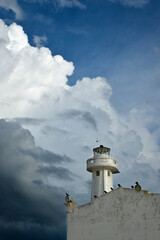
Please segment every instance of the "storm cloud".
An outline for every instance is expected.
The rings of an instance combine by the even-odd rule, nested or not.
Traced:
[[[70,159],[45,150],[36,146],[33,137],[29,131],[21,127],[18,123],[5,121],[6,120],[0,120],[0,193],[0,239],[11,239],[62,239],[65,235],[65,210],[63,206],[65,191],[62,187],[56,187],[53,180],[49,185],[47,178],[47,174],[66,180],[71,181],[71,174],[68,170],[55,165],[69,160]]]

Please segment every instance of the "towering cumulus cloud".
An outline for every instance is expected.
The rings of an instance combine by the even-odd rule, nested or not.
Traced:
[[[0,215],[0,239],[11,239],[8,233],[16,234],[16,240],[23,239],[63,239],[64,219],[63,198],[67,190],[81,203],[89,197],[88,188],[89,175],[85,170],[85,160],[92,155],[91,149],[95,147],[97,137],[100,144],[108,145],[113,151],[113,156],[119,159],[118,165],[120,170],[119,181],[127,187],[137,180],[141,182],[142,187],[154,191],[158,191],[159,173],[156,168],[160,168],[159,161],[160,156],[159,145],[159,123],[151,109],[131,109],[129,113],[124,115],[118,113],[111,103],[112,89],[106,78],[100,77],[91,78],[87,77],[77,81],[73,87],[68,84],[68,76],[72,75],[74,67],[72,62],[68,62],[58,55],[54,56],[48,48],[38,46],[34,47],[29,44],[28,39],[21,26],[14,24],[7,26],[1,19],[0,24],[0,51],[1,55],[0,64],[0,117],[7,120],[0,120],[0,162],[1,166],[0,171],[1,210]]]
[[[101,142],[106,143],[114,150],[115,155],[123,159],[127,158],[125,167],[130,167],[131,163],[135,161],[151,164],[153,167],[158,164],[157,159],[159,155],[158,146],[158,136],[151,132],[149,128],[153,119],[152,114],[145,121],[145,115],[149,115],[149,110],[134,109],[124,116],[118,114],[111,104],[110,99],[112,95],[112,90],[106,79],[101,77],[93,78],[85,77],[79,81],[72,87],[68,85],[68,77],[73,73],[74,67],[72,62],[68,62],[58,55],[53,56],[48,48],[42,47],[33,47],[29,44],[28,39],[21,26],[14,24],[7,26],[1,19],[0,24],[0,49],[2,58],[0,66],[0,99],[1,117],[14,119],[26,127],[30,129],[35,138],[37,143],[43,147],[63,154],[65,153],[77,160],[79,165],[79,159],[85,158],[92,153],[86,151],[94,146],[97,136]],[[157,122],[156,129],[160,128]]]
[[[61,90],[61,86],[66,87],[67,75],[71,75],[74,69],[73,64],[66,61],[60,56],[52,57],[50,50],[46,48],[34,48],[29,45],[27,35],[23,31],[22,27],[15,24],[13,24],[8,27],[1,20],[0,25],[1,30],[0,33],[1,43],[0,47],[3,60],[1,67],[0,80],[1,78],[1,87],[0,91],[1,99],[0,106],[3,112],[7,112],[7,115],[11,117],[14,116],[11,114],[19,115],[23,115],[25,111],[29,109],[31,105],[36,104],[43,98],[47,97],[49,93],[54,94],[53,98],[57,99],[57,95]]]

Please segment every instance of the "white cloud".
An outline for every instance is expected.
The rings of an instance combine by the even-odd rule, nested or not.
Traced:
[[[8,114],[12,116],[12,112],[19,113],[20,115],[27,110],[27,108],[31,106],[38,101],[43,97],[44,99],[48,91],[52,91],[52,88],[62,86],[67,87],[66,83],[67,79],[67,75],[71,75],[74,69],[73,64],[66,61],[60,56],[56,56],[52,57],[50,50],[46,48],[40,48],[40,49],[32,47],[29,45],[27,37],[24,33],[22,27],[15,24],[13,24],[8,27],[4,25],[3,21],[0,22],[1,28],[1,38],[2,40],[0,48],[4,57],[1,66],[1,81],[2,87],[0,91],[1,93],[1,106],[6,112],[6,106],[8,109]],[[56,91],[53,97],[56,98]],[[13,104],[14,106],[14,112],[13,109]],[[6,65],[5,63],[9,63]]]
[[[48,48],[40,47],[32,47],[29,43],[26,35],[21,27],[15,24],[7,26],[0,20],[0,49],[1,53],[0,74],[0,98],[1,118],[13,118],[17,121],[21,122],[24,127],[28,128],[34,136],[37,144],[47,149],[55,152],[59,154],[65,154],[75,160],[73,163],[68,163],[65,167],[77,175],[82,176],[70,185],[70,191],[78,191],[79,193],[87,191],[84,181],[88,181],[89,175],[85,169],[85,160],[92,155],[91,149],[95,146],[97,136],[99,140],[99,144],[103,144],[111,147],[114,157],[119,158],[119,167],[122,173],[135,166],[138,173],[138,164],[147,164],[156,169],[160,168],[158,160],[160,158],[159,143],[159,134],[160,128],[158,118],[156,124],[156,130],[151,130],[151,126],[155,123],[155,114],[150,108],[147,112],[142,109],[135,109],[124,115],[120,115],[111,104],[110,99],[112,95],[112,89],[105,78],[100,77],[94,78],[84,77],[81,81],[77,81],[75,86],[70,86],[67,84],[68,78],[73,72],[74,68],[73,63],[65,61],[62,56],[53,56]]]
[[[13,53],[19,52],[26,47],[29,46],[28,42],[28,38],[26,34],[24,34],[23,29],[21,26],[17,26],[14,22],[9,28],[8,35],[9,40],[8,45],[6,42],[6,45],[7,49],[11,51]],[[4,27],[3,23],[2,26]]]
[[[18,20],[23,18],[24,17],[24,13],[23,11],[17,2],[17,0],[1,0],[0,3],[0,7],[5,9],[7,10],[11,10],[15,13],[16,17],[17,20],[18,18]]]
[[[77,7],[81,9],[86,9],[86,6],[78,0],[25,0],[23,1],[30,2],[39,2],[41,4],[49,3],[53,3],[53,5],[54,5],[61,8],[67,7],[71,8],[73,7]]]
[[[86,6],[79,1],[77,0],[56,0],[57,3],[59,7],[77,7],[81,9],[86,9]]]
[[[33,37],[34,43],[35,43],[37,47],[41,47],[45,44],[43,43],[47,43],[47,37],[45,35],[41,36],[34,35],[34,39]]]
[[[39,2],[40,4],[44,4],[51,3],[56,7],[60,8],[64,8],[66,7],[71,8],[76,7],[82,9],[86,9],[86,5],[85,5],[78,0],[21,0],[28,3],[31,2],[29,3]],[[8,11],[10,10],[14,12],[15,16],[16,19],[19,20],[23,19],[25,16],[25,14],[23,10],[18,3],[17,0],[0,0],[0,8],[3,8]],[[49,19],[48,21],[50,21]]]
[[[143,144],[143,148],[138,158],[137,157],[137,161],[142,163],[144,160],[146,164],[147,163],[151,164],[154,169],[159,168],[159,161],[160,157],[159,146],[159,142],[160,138],[159,137],[160,129],[159,118],[153,110],[148,108],[146,105],[144,109],[132,109],[128,117],[128,128],[133,129],[138,132],[140,137]]]
[[[110,2],[117,3],[121,3],[122,5],[131,7],[140,8],[144,6],[150,2],[150,0],[109,0]]]

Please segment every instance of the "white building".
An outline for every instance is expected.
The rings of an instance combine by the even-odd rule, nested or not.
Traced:
[[[66,204],[67,210],[67,240],[152,240],[160,240],[160,194],[151,194],[147,191],[141,189],[139,185],[136,185],[136,188],[132,189],[124,188],[120,187],[115,190],[110,191],[113,186],[112,177],[112,173],[118,172],[116,160],[110,157],[109,153],[110,149],[102,146],[94,149],[94,158],[87,160],[87,170],[92,172],[92,186],[91,203],[86,204],[78,207],[71,198]],[[108,175],[108,171],[110,171],[109,177]],[[99,173],[95,172],[99,171]]]
[[[92,182],[91,199],[93,200],[94,197],[98,197],[102,195],[107,192],[107,193],[111,191],[112,188],[113,190],[113,179],[112,174],[119,173],[119,171],[117,167],[117,160],[111,157],[110,156],[110,148],[104,147],[102,146],[104,145],[99,145],[101,146],[93,149],[94,156],[91,158],[87,160],[87,170],[92,173]]]

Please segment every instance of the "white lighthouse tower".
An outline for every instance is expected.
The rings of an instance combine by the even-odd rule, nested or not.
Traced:
[[[94,148],[93,151],[94,155],[93,158],[88,159],[87,162],[87,170],[92,173],[92,182],[91,199],[93,200],[95,196],[97,197],[104,194],[106,192],[110,192],[113,187],[113,181],[112,174],[119,173],[119,171],[117,167],[117,160],[111,157],[110,156],[110,148],[105,147],[102,145],[99,146],[101,147]]]

